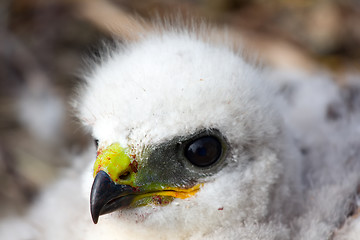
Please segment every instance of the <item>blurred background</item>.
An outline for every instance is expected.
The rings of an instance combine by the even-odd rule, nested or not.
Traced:
[[[114,33],[107,27],[113,23],[120,24],[122,11],[149,19],[156,15],[170,16],[178,13],[203,19],[218,27],[226,26],[230,34],[239,38],[246,52],[257,55],[264,65],[287,71],[300,71],[310,73],[326,71],[341,85],[351,75],[360,80],[360,0],[271,0],[107,0],[0,0],[0,218],[15,214],[23,214],[41,190],[56,179],[61,170],[71,165],[74,156],[86,150],[93,140],[82,128],[74,116],[69,104],[81,79],[79,76],[88,56],[97,55],[103,41],[114,39]]]

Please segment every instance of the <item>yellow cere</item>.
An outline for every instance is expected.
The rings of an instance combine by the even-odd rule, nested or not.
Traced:
[[[97,158],[95,162],[94,169],[94,178],[97,173],[101,170],[105,171],[110,177],[114,182],[119,182],[118,177],[124,175],[132,173],[131,168],[132,158],[129,157],[127,151],[123,148],[117,143],[115,143],[103,150],[99,150]],[[120,181],[123,183],[125,181]]]

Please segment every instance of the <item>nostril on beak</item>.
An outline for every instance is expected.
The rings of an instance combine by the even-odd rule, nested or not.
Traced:
[[[128,171],[124,172],[121,176],[120,174],[119,179],[124,180],[129,180],[130,176],[130,172]]]

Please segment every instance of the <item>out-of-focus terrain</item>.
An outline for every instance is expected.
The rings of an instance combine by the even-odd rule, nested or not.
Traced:
[[[120,10],[150,19],[156,16],[169,16],[179,14],[203,19],[218,27],[227,26],[230,35],[241,38],[245,51],[257,55],[266,65],[286,70],[295,69],[306,72],[329,71],[340,85],[348,76],[359,76],[360,66],[360,0],[330,0],[326,1],[296,0],[292,1],[276,0],[271,1],[259,0],[120,0],[105,1],[67,0],[1,0],[0,5],[0,218],[12,214],[21,214],[36,197],[41,189],[56,179],[61,169],[65,168],[71,164],[73,156],[85,150],[91,139],[80,126],[74,117],[69,103],[80,80],[79,76],[88,56],[97,55],[102,42],[114,38],[108,26],[112,23],[121,24]]]

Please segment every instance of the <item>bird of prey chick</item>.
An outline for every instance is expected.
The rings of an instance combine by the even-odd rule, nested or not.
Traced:
[[[359,106],[349,107],[349,102],[355,103],[356,94],[350,99],[348,92],[339,88],[324,75],[307,81],[306,76],[261,70],[250,62],[223,37],[209,38],[217,34],[204,27],[181,27],[163,26],[138,34],[137,39],[109,48],[85,75],[85,84],[81,87],[75,105],[78,117],[91,133],[97,144],[97,154],[83,178],[71,174],[52,188],[28,215],[36,229],[30,231],[39,239],[258,239],[357,239],[360,226],[357,210],[357,188],[360,176]],[[89,191],[88,200],[83,200],[79,192],[81,179]],[[64,195],[72,197],[64,201]],[[84,205],[89,200],[90,206]]]

